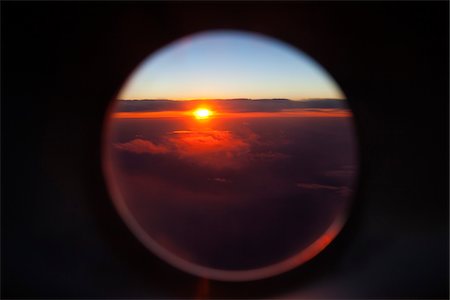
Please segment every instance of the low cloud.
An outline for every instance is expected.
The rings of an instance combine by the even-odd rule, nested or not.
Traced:
[[[345,177],[346,178],[353,177],[355,173],[355,171],[353,170],[336,170],[332,171],[328,171],[324,173],[325,176],[335,178],[341,178]]]
[[[320,184],[312,183],[298,183],[295,185],[299,188],[306,190],[311,190],[315,191],[322,190],[331,191],[335,192],[344,197],[349,197],[352,193],[352,189],[349,188],[345,186],[336,186]]]
[[[209,167],[215,169],[237,169],[243,166],[249,160],[250,146],[250,141],[254,139],[252,135],[249,139],[237,136],[228,131],[211,130],[203,131],[194,131],[187,130],[183,131],[174,131],[167,135],[159,145],[151,141],[142,139],[135,139],[129,142],[115,144],[115,148],[137,154],[170,154],[187,161],[192,162],[204,167]]]
[[[337,190],[341,188],[339,187],[338,187],[326,185],[311,183],[297,183],[296,186],[300,188],[314,190],[319,190],[323,189],[328,190]]]
[[[175,254],[192,261],[222,269],[257,268],[285,257],[291,257],[293,252],[314,240],[329,227],[336,218],[347,211],[354,184],[354,148],[349,148],[347,142],[352,138],[348,119],[325,119],[301,118],[289,120],[276,118],[253,118],[212,120],[208,123],[189,123],[186,118],[170,119],[115,120],[118,124],[114,139],[127,142],[115,145],[112,161],[115,166],[113,175],[126,203],[136,220],[150,237]],[[249,259],[248,253],[257,253]]]
[[[149,99],[145,100],[117,100],[116,112],[146,112],[169,111],[180,111],[191,110],[201,105],[206,105],[214,107],[220,111],[233,112],[277,112],[289,109],[342,109],[347,110],[346,100],[338,99],[311,99],[296,101],[285,99],[231,99],[191,100],[156,100]]]
[[[231,181],[229,179],[220,177],[216,177],[216,178],[209,179],[219,183],[231,183]]]
[[[348,185],[348,183],[353,181],[356,175],[357,171],[356,166],[354,165],[345,165],[333,170],[330,170],[326,171],[322,174],[329,180],[327,181],[331,181],[334,186]]]
[[[286,154],[280,153],[278,152],[269,151],[265,152],[261,152],[255,153],[252,155],[252,159],[256,161],[277,161],[290,158],[291,156]]]
[[[227,168],[239,168],[244,163],[246,156],[250,150],[250,143],[234,135],[228,131],[209,130],[211,131],[191,131],[173,132],[171,137],[167,140],[174,146],[177,155],[181,158],[190,160],[204,166],[220,169]]]
[[[117,148],[117,149],[134,153],[141,154],[147,153],[150,154],[162,154],[167,153],[170,151],[169,150],[166,146],[162,145],[157,145],[150,141],[143,139],[135,139],[131,141],[124,143],[117,143],[113,145]]]

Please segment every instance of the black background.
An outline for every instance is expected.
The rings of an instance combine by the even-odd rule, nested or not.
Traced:
[[[291,297],[364,298],[448,298],[448,214],[448,91],[448,2],[363,2],[282,2],[187,3],[61,2],[1,2],[2,102],[2,212],[2,298],[26,297],[41,298],[143,297],[172,298],[210,297],[231,298]],[[240,29],[263,33],[293,44],[312,56],[330,72],[348,97],[355,116],[360,146],[361,175],[353,213],[343,232],[330,247],[304,266],[275,278],[245,283],[206,282],[170,267],[148,252],[131,234],[113,209],[102,175],[100,145],[103,122],[107,106],[132,70],[149,54],[177,38],[206,29]]]

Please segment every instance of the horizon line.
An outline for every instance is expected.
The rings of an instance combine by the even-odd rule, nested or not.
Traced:
[[[139,99],[117,99],[115,100],[122,101],[205,101],[220,100],[224,101],[229,100],[250,100],[254,101],[265,100],[283,100],[296,101],[298,102],[303,101],[324,100],[332,100],[341,101],[348,100],[345,98],[308,98],[293,100],[295,99],[283,98],[210,98],[204,99],[200,98],[184,99],[178,99],[156,98],[152,99],[150,98],[143,98]]]

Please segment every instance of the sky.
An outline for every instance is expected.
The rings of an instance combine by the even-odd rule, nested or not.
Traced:
[[[170,99],[175,100],[248,98],[253,99],[284,98],[295,100],[318,98],[344,99],[345,97],[339,87],[330,75],[316,62],[309,56],[297,49],[281,41],[258,34],[239,31],[220,30],[198,33],[178,40],[159,50],[144,60],[129,77],[118,95],[118,99],[128,100],[151,99]]]

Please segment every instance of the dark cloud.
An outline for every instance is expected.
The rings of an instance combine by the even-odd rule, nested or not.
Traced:
[[[297,187],[304,189],[315,190],[328,190],[335,191],[340,189],[341,187],[330,186],[321,184],[313,183],[296,183]]]
[[[115,119],[111,151],[113,161],[115,181],[134,217],[151,237],[171,252],[201,265],[230,270],[262,267],[279,261],[296,254],[321,236],[337,216],[345,212],[349,204],[356,161],[350,120],[346,118],[249,118],[229,119],[198,126],[181,119],[163,119]]]
[[[175,100],[117,100],[116,112],[141,112],[180,111],[191,110],[201,105],[210,106],[222,112],[277,112],[290,109],[304,109],[312,111],[317,111],[317,109],[347,109],[346,100],[330,99],[312,99],[297,101],[286,99],[261,99],[257,100],[243,99],[227,99],[223,100],[189,100],[185,101]]]
[[[134,139],[129,142],[123,143],[117,143],[113,145],[118,149],[131,152],[140,154],[144,153],[153,154],[160,154],[169,152],[168,148],[162,145],[157,145],[153,143],[150,141],[142,139]]]
[[[333,186],[314,183],[297,183],[296,186],[302,189],[317,191],[323,190],[332,191],[336,192],[339,196],[340,195],[344,197],[350,197],[353,191],[349,187],[345,186]]]
[[[231,181],[225,178],[217,177],[216,178],[212,178],[212,180],[213,180],[220,183],[230,183]]]

